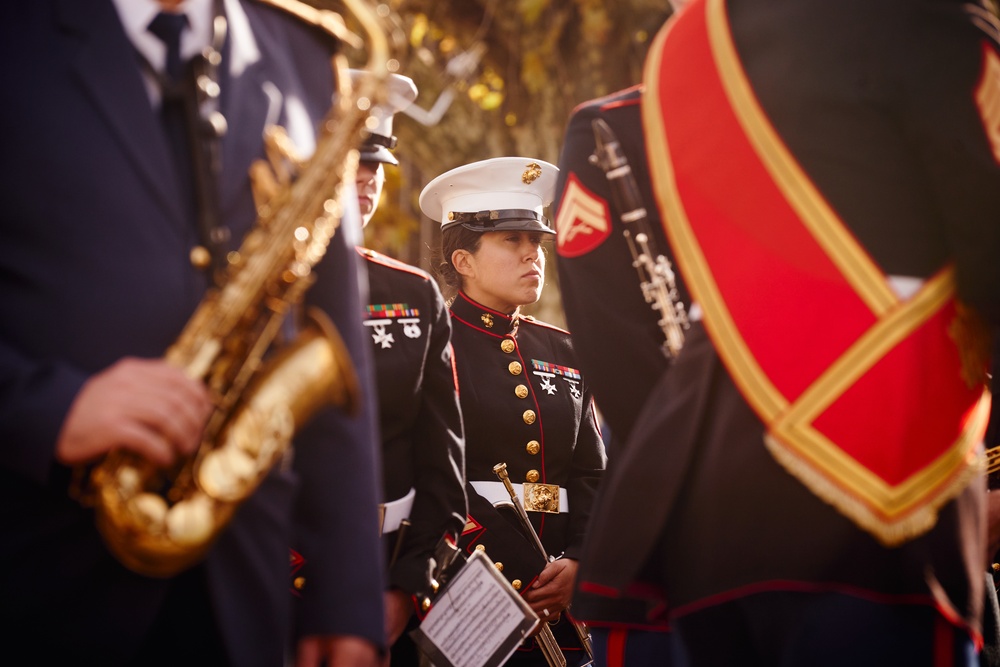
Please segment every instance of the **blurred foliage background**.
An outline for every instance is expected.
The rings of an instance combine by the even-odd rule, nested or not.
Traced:
[[[366,230],[366,245],[432,272],[432,257],[439,240],[439,224],[421,215],[417,202],[422,186],[444,171],[471,162],[498,156],[521,155],[557,163],[564,130],[572,109],[580,102],[640,83],[643,60],[652,37],[671,12],[666,0],[387,0],[408,43],[399,72],[413,78],[420,93],[409,115],[397,114],[394,123],[400,167],[387,166],[387,184],[380,208]],[[529,312],[559,326],[564,322],[559,297],[553,248],[548,251],[547,286],[541,300]]]
[[[439,239],[439,224],[422,216],[416,201],[423,186],[437,175],[462,164],[497,156],[520,155],[557,163],[565,125],[577,104],[639,83],[648,45],[671,12],[669,0],[372,0],[386,3],[407,43],[399,72],[413,78],[420,92],[410,115],[396,114],[394,131],[398,138],[399,167],[386,167],[387,183],[380,208],[366,230],[366,245],[434,273],[432,256]],[[558,325],[564,324],[555,268],[556,254],[550,249],[545,293],[530,313]],[[997,14],[998,0],[985,0],[989,9]]]

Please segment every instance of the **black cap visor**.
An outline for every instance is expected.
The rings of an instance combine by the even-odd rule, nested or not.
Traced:
[[[516,231],[537,232],[555,234],[554,230],[550,227],[546,218],[533,210],[527,209],[500,209],[475,212],[448,212],[448,222],[442,225],[442,231],[446,230],[459,225],[471,231],[478,232],[503,231]]]
[[[366,162],[383,163],[398,166],[398,161],[392,153],[384,146],[367,144],[360,147],[359,152],[359,161]]]

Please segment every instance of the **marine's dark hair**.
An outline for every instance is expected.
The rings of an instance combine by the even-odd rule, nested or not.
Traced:
[[[442,291],[445,298],[450,302],[462,287],[462,277],[457,271],[452,263],[451,257],[455,251],[461,249],[474,253],[479,249],[482,237],[482,232],[472,231],[459,225],[442,231],[440,247],[434,256],[434,270],[444,284]]]

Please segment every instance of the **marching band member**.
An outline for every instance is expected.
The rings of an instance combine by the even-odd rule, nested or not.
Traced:
[[[610,465],[626,453],[631,432],[647,400],[670,367],[670,357],[665,352],[666,337],[660,322],[678,317],[652,307],[647,298],[654,286],[654,276],[644,272],[644,285],[632,267],[636,259],[625,236],[646,233],[650,259],[661,253],[671,265],[676,266],[664,233],[649,177],[641,120],[642,86],[635,86],[579,105],[570,117],[560,158],[555,223],[562,302],[583,369],[588,377],[606,423],[604,431]],[[585,616],[593,635],[596,665],[662,666],[682,664],[675,635],[670,631],[665,608],[657,598],[617,594],[612,600],[587,588],[587,562],[582,561],[573,610]],[[593,122],[607,123],[630,170],[636,186],[637,202],[623,202],[600,164],[591,159],[599,153]],[[684,320],[697,319],[697,311],[690,313],[690,298],[679,277],[675,276],[677,307],[685,311]],[[630,344],[618,346],[614,355],[608,354],[608,340],[628,340]],[[642,205],[648,225],[628,214]]]
[[[135,574],[113,558],[99,536],[93,512],[68,494],[74,469],[89,465],[111,449],[126,448],[165,467],[198,446],[212,401],[204,387],[161,358],[212,286],[211,261],[237,249],[257,217],[248,169],[266,153],[263,135],[269,122],[283,126],[299,154],[310,155],[337,84],[329,65],[336,43],[288,14],[257,2],[189,0],[90,0],[70,4],[47,0],[11,7],[0,27],[0,49],[8,63],[32,54],[30,67],[5,67],[0,75],[5,97],[0,119],[11,131],[0,157],[0,237],[0,305],[7,314],[0,322],[0,507],[0,625],[7,650],[35,663],[94,665],[280,665],[289,657],[298,665],[371,667],[383,645],[382,573],[368,565],[378,558],[375,424],[368,409],[354,417],[325,409],[296,437],[294,455],[274,467],[222,532],[202,563],[170,579]],[[367,398],[372,376],[361,320],[360,263],[353,249],[360,230],[352,201],[305,300],[329,314],[345,341]],[[219,154],[218,173],[203,191],[196,157],[162,113],[178,104],[178,91],[196,85],[191,66],[207,61],[217,55],[218,111],[226,120],[223,136],[200,133],[199,145]],[[302,601],[288,594],[288,545],[310,555]],[[200,214],[216,209],[217,224],[208,228]]]
[[[466,513],[464,478],[463,430],[450,344],[451,326],[448,311],[435,280],[428,273],[369,249],[358,247],[368,274],[369,296],[364,323],[371,340],[375,363],[382,447],[383,510],[382,533],[387,562],[386,635],[392,648],[391,665],[418,665],[418,649],[404,632],[415,621],[414,597],[428,588],[428,561],[442,535],[455,542],[464,525]],[[410,78],[390,74],[388,102],[372,114],[380,121],[362,145],[356,184],[363,223],[367,225],[377,209],[385,179],[383,164],[399,165],[391,150],[397,142],[392,133],[393,114],[413,102],[418,91]]]
[[[650,51],[641,106],[648,166],[663,224],[688,291],[701,310],[679,353],[651,394],[603,485],[581,560],[581,587],[613,597],[641,586],[660,593],[691,665],[975,665],[982,605],[985,503],[980,442],[988,402],[983,395],[988,342],[975,311],[994,326],[1000,319],[1000,235],[995,212],[1000,209],[1000,60],[995,19],[974,4],[947,0],[925,2],[693,0],[660,33]],[[623,531],[639,502],[645,509],[642,523]]]
[[[466,458],[470,512],[460,545],[467,552],[483,549],[510,584],[552,629],[570,664],[579,664],[586,659],[571,621],[562,614],[569,604],[577,567],[576,560],[605,458],[590,390],[580,373],[569,333],[524,315],[520,308],[538,301],[544,284],[546,257],[542,242],[554,233],[541,211],[552,199],[558,169],[549,163],[522,157],[502,157],[462,166],[435,178],[420,194],[422,212],[443,225],[440,270],[446,285],[457,292],[451,305],[455,354],[466,435]],[[516,517],[506,515],[496,505],[510,504],[510,497],[492,470],[497,463],[504,463],[551,561],[544,560]],[[535,643],[519,648],[508,664],[546,664]]]

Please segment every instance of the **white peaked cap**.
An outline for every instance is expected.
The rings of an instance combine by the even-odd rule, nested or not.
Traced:
[[[397,165],[397,161],[390,151],[396,145],[396,138],[392,133],[394,115],[412,104],[416,99],[418,92],[413,80],[406,76],[390,73],[385,83],[388,89],[385,102],[374,107],[370,114],[377,124],[373,128],[369,128],[369,135],[361,149],[361,160],[366,161],[384,162]],[[366,74],[364,70],[350,68],[349,73],[353,87],[357,86]]]
[[[419,198],[419,205],[424,214],[441,223],[443,229],[458,225],[474,231],[536,231],[555,234],[542,210],[553,200],[558,172],[557,166],[544,161],[525,157],[500,157],[472,163],[451,170],[435,178],[423,189]]]

